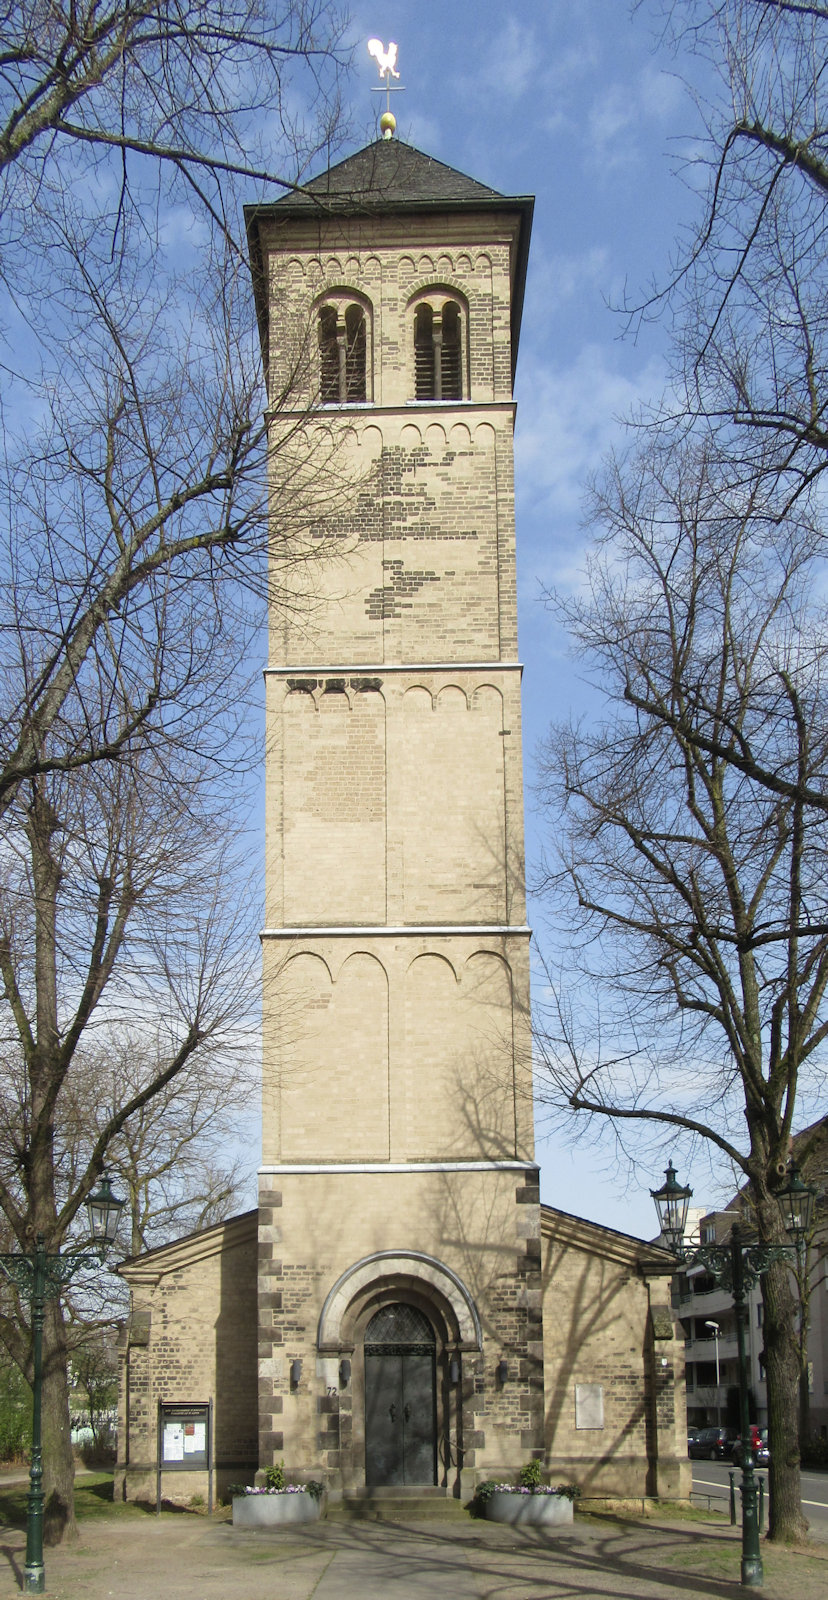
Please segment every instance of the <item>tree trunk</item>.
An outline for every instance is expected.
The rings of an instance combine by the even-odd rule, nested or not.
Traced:
[[[43,1434],[44,1541],[49,1546],[77,1537],[73,1492],[74,1466],[70,1426],[68,1387],[66,1371],[66,1345],[62,1311],[59,1301],[49,1300],[46,1307],[43,1346],[42,1424]]]
[[[799,1313],[798,1338],[799,1352],[799,1430],[800,1453],[811,1439],[811,1396],[809,1384],[809,1369],[808,1352],[811,1308],[810,1303],[811,1287],[810,1278],[811,1264],[810,1253],[812,1238],[803,1241],[798,1247],[798,1268],[796,1278]]]
[[[794,1297],[791,1288],[789,1269],[783,1262],[770,1268],[762,1278],[769,1434],[771,1444],[769,1538],[779,1542],[796,1542],[805,1538],[809,1525],[801,1510],[799,1430],[799,1390],[800,1368]]]
[[[807,1356],[800,1368],[799,1385],[799,1402],[800,1406],[799,1425],[800,1454],[808,1443],[811,1435],[810,1414],[810,1394]]]

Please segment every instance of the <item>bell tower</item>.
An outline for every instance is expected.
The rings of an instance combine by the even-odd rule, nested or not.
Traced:
[[[262,1162],[259,1219],[259,1466],[283,1457],[292,1474],[319,1477],[348,1494],[392,1484],[466,1494],[477,1478],[515,1468],[544,1445],[539,1191],[533,1144],[522,802],[520,667],[517,659],[512,390],[533,202],[503,196],[396,140],[379,140],[283,200],[250,208],[247,219],[274,430],[313,441],[294,471],[315,497],[304,562],[282,573],[277,539],[267,685],[267,821]]]

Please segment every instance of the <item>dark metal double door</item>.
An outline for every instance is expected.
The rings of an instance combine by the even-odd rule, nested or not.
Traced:
[[[369,1485],[434,1485],[436,1478],[435,1351],[421,1347],[408,1350],[400,1346],[365,1352],[366,1418],[366,1480]]]

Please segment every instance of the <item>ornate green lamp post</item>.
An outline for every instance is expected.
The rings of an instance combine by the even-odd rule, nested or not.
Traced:
[[[748,1409],[748,1372],[745,1342],[745,1313],[747,1292],[773,1263],[785,1259],[811,1225],[815,1191],[802,1183],[794,1166],[788,1186],[779,1195],[788,1231],[794,1235],[794,1246],[763,1246],[746,1241],[740,1221],[734,1221],[728,1243],[685,1248],[684,1231],[692,1190],[679,1185],[670,1161],[662,1188],[650,1192],[656,1206],[662,1235],[667,1246],[683,1265],[703,1265],[723,1288],[731,1290],[735,1311],[739,1370],[740,1428],[742,1443],[742,1541],[741,1582],[743,1587],[762,1587],[763,1567],[760,1552],[756,1485]]]
[[[33,1358],[33,1397],[32,1442],[28,1501],[24,1593],[43,1593],[45,1577],[43,1558],[43,1512],[44,1508],[41,1417],[42,1407],[42,1343],[46,1301],[57,1296],[78,1270],[98,1265],[115,1236],[124,1202],[113,1194],[110,1179],[103,1174],[98,1191],[91,1193],[86,1202],[92,1242],[97,1247],[94,1254],[82,1249],[53,1254],[46,1253],[44,1236],[38,1233],[33,1253],[0,1254],[0,1269],[30,1300],[32,1312]]]

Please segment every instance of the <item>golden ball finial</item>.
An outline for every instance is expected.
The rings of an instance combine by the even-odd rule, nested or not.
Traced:
[[[396,119],[390,111],[387,111],[382,114],[380,121],[380,126],[383,139],[391,139],[396,128]]]

